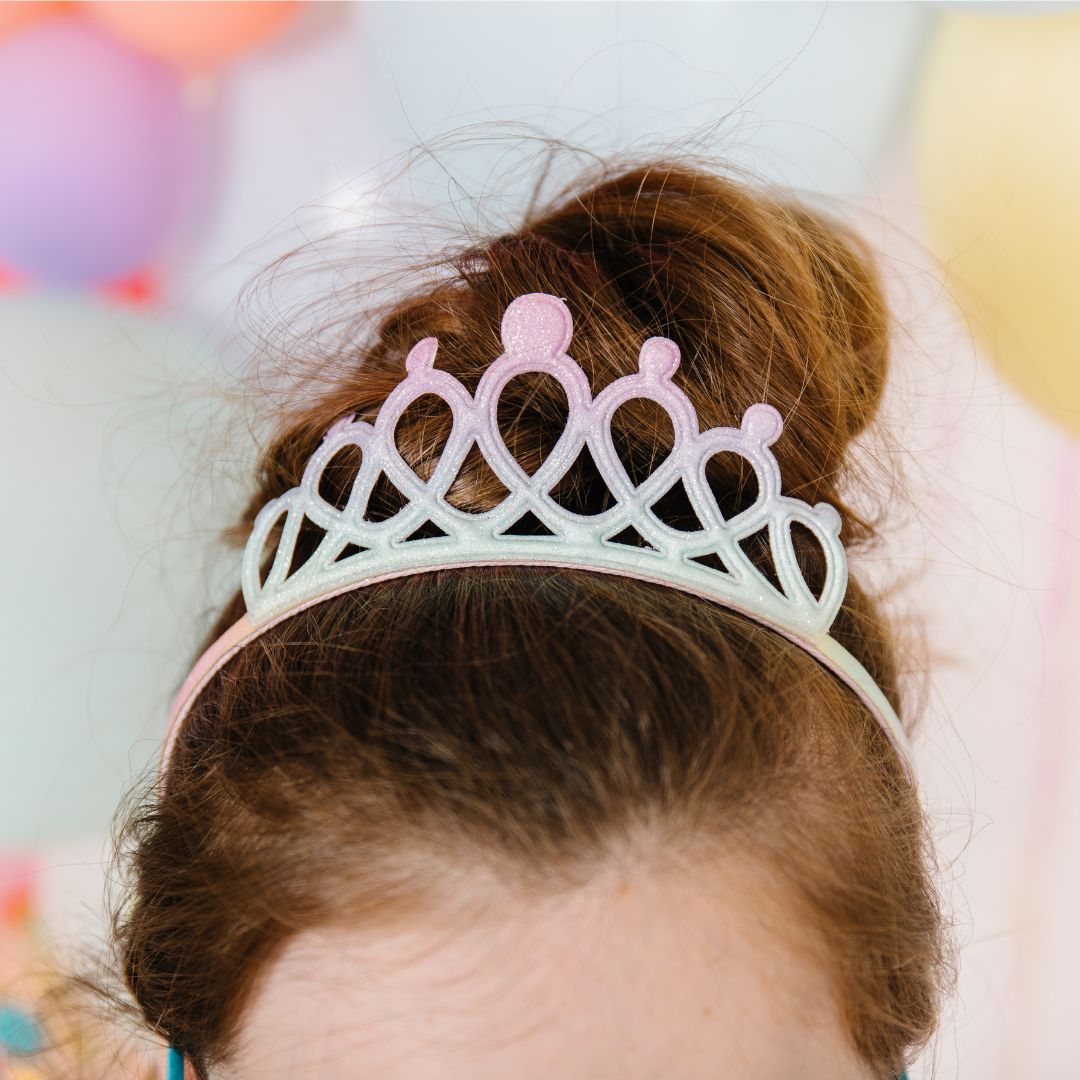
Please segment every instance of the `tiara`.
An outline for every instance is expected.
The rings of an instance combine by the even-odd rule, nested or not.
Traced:
[[[306,466],[300,484],[261,508],[245,548],[240,576],[247,613],[199,659],[173,704],[165,760],[183,718],[206,683],[243,645],[283,619],[327,598],[382,580],[443,568],[505,564],[546,565],[617,574],[667,585],[719,602],[797,643],[848,684],[875,715],[909,768],[911,747],[895,711],[866,669],[828,633],[846,593],[847,567],[838,512],[825,502],[812,505],[781,493],[780,469],[770,447],[782,434],[782,418],[774,407],[759,402],[746,409],[739,426],[700,430],[693,402],[672,382],[681,354],[672,340],[653,336],[641,344],[637,372],[615,380],[594,397],[586,373],[566,352],[574,329],[570,311],[559,297],[536,292],[518,297],[507,306],[501,323],[502,355],[486,369],[473,396],[452,374],[436,369],[437,338],[417,341],[406,358],[407,375],[385,399],[373,424],[347,415],[332,426]],[[545,373],[557,379],[567,398],[564,430],[539,467],[530,475],[505,446],[497,419],[500,396],[510,379],[526,373]],[[624,402],[640,398],[654,401],[670,416],[675,440],[663,462],[638,484],[627,474],[612,439],[611,418]],[[452,411],[453,425],[433,471],[423,480],[399,453],[394,432],[403,413],[418,397],[435,394]],[[463,511],[447,501],[447,493],[474,445],[508,492],[498,504],[484,512]],[[709,460],[722,452],[739,454],[755,474],[757,490],[752,503],[726,519],[705,476]],[[587,448],[612,496],[612,506],[589,516],[565,508],[551,493]],[[791,533],[795,524],[809,530],[823,550],[825,570],[823,587],[813,590],[800,569]],[[354,463],[359,450],[360,461],[344,499],[328,500],[320,490],[325,471],[345,451]],[[680,482],[700,528],[673,527],[655,508]],[[400,509],[381,521],[368,515],[372,493],[383,474],[406,500]],[[745,552],[743,542],[760,534],[766,538],[774,574],[768,576]],[[297,549],[303,528],[305,556]]]

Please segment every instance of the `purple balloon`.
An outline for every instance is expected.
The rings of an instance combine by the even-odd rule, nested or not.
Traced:
[[[0,39],[0,260],[54,284],[73,285],[118,278],[145,267],[169,238],[193,191],[195,121],[182,102],[180,76],[154,59],[130,49],[75,14],[42,18]]]

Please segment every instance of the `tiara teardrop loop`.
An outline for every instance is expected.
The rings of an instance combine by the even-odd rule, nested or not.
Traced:
[[[591,406],[589,445],[602,477],[623,511],[619,516],[621,528],[631,524],[659,550],[665,551],[674,538],[684,538],[685,534],[671,528],[650,511],[650,507],[668,492],[681,476],[687,449],[698,435],[697,417],[690,398],[671,381],[679,362],[679,347],[669,339],[653,337],[647,340],[640,349],[637,372],[614,380],[597,395]],[[616,450],[611,433],[615,414],[623,404],[638,398],[650,400],[663,409],[672,424],[673,437],[672,446],[660,464],[636,486],[630,478]]]
[[[466,389],[451,375],[434,367],[437,348],[437,340],[429,337],[414,346],[406,360],[407,377],[392,390],[379,410],[372,435],[381,469],[406,499],[406,504],[399,513],[406,512],[406,516],[384,532],[393,538],[410,525],[407,535],[427,516],[440,514],[445,504],[444,496],[461,468],[471,443],[470,416],[472,400]],[[396,430],[401,417],[417,399],[431,394],[442,399],[451,408],[455,422],[434,470],[425,482],[402,456],[396,444]],[[367,499],[371,493],[367,490],[362,506],[347,508],[354,515],[360,510],[366,521]],[[379,476],[373,469],[369,474],[373,485]],[[465,423],[458,424],[458,416],[465,418]]]
[[[782,493],[780,467],[770,448],[782,435],[783,421],[776,409],[765,403],[750,404],[736,426],[702,429],[691,399],[674,382],[681,355],[674,340],[652,336],[641,345],[636,371],[612,382],[594,395],[584,370],[567,354],[573,327],[569,310],[559,297],[536,293],[518,297],[507,307],[500,326],[504,352],[487,367],[473,396],[452,374],[435,368],[438,340],[426,337],[409,351],[405,377],[386,398],[373,424],[345,416],[331,427],[294,488],[268,503],[257,516],[244,554],[241,581],[248,614],[200,659],[174,704],[172,733],[202,686],[243,644],[291,614],[342,592],[390,578],[444,568],[508,564],[563,567],[624,575],[674,587],[713,600],[769,627],[804,648],[845,681],[873,711],[908,766],[910,750],[904,729],[885,695],[855,657],[827,634],[847,592],[847,565],[836,508],[822,502],[814,506]],[[564,431],[531,476],[507,448],[498,424],[499,397],[512,378],[530,372],[555,377],[567,398]],[[639,484],[631,478],[618,455],[612,429],[618,407],[635,398],[649,399],[666,412],[675,434],[668,456]],[[426,481],[403,459],[394,437],[404,410],[425,393],[437,395],[452,412],[453,426],[434,469]],[[593,516],[562,508],[551,494],[587,446],[613,498],[613,505]],[[495,506],[476,514],[453,506],[445,497],[474,445],[509,493]],[[755,474],[757,491],[754,501],[726,519],[705,474],[711,458],[729,452],[738,455]],[[341,508],[318,492],[323,473],[338,453],[350,447],[360,451],[360,462]],[[662,520],[653,506],[680,482],[701,527],[685,532]],[[819,592],[805,579],[792,533],[796,525],[809,531],[824,552],[824,573]],[[384,520],[370,521],[367,503],[382,473],[406,499],[400,510]],[[770,579],[742,547],[752,537],[766,544],[775,577]],[[294,566],[305,521],[324,534],[301,565]],[[513,531],[527,513],[539,520],[543,533]]]
[[[503,503],[491,514],[494,534],[498,535],[527,513],[533,513],[552,533],[586,542],[592,533],[585,522],[577,521],[550,496],[550,491],[572,466],[587,441],[590,428],[591,389],[585,372],[562,352],[568,344],[572,327],[566,307],[552,296],[558,307],[545,303],[535,305],[521,304],[522,297],[509,304],[502,321],[502,334],[505,352],[485,371],[478,386],[473,410],[479,448],[489,466],[509,492]],[[557,380],[567,400],[567,414],[563,430],[539,467],[530,476],[507,447],[498,424],[497,412],[501,393],[514,377],[535,373],[547,374]]]

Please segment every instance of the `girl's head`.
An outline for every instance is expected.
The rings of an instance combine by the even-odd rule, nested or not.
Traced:
[[[126,981],[148,1025],[181,1048],[202,1077],[598,1078],[889,1077],[934,1029],[946,953],[924,817],[915,791],[880,725],[851,692],[800,647],[712,602],[648,582],[541,566],[440,570],[369,586],[314,605],[247,644],[204,689],[178,735],[165,783],[128,825],[131,889],[115,925]],[[788,494],[838,508],[848,549],[873,532],[844,502],[847,447],[873,417],[884,387],[890,327],[873,259],[852,230],[793,201],[693,167],[653,165],[597,177],[529,215],[520,229],[449,256],[436,283],[399,301],[334,377],[312,370],[265,452],[245,528],[262,504],[295,486],[326,428],[346,412],[373,421],[420,337],[439,337],[437,364],[471,389],[498,353],[501,312],[523,292],[561,295],[575,316],[573,354],[596,390],[634,370],[641,340],[663,334],[682,349],[676,384],[691,397],[703,427],[734,424],[752,402],[768,401],[785,416],[785,436],[774,446]],[[500,430],[518,461],[532,473],[561,431],[566,399],[552,377],[515,378],[501,396]],[[871,598],[853,581],[832,631],[897,705],[895,646]],[[613,432],[630,477],[644,478],[670,447],[670,420],[640,399],[615,413]],[[422,478],[430,473],[449,430],[449,409],[422,398],[397,427],[398,448]],[[475,452],[447,496],[460,510],[489,510],[506,491]],[[753,499],[753,475],[734,454],[711,459],[707,480],[727,513]],[[552,494],[582,514],[602,511],[607,489],[585,461]],[[809,582],[824,573],[820,549],[806,536],[799,555]],[[343,497],[357,462],[331,469],[325,498]],[[402,497],[389,483],[373,494],[375,514],[393,515]],[[215,637],[244,610],[238,595],[220,616]]]

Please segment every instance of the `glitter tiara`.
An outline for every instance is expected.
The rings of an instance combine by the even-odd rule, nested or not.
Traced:
[[[240,648],[283,619],[325,599],[382,580],[444,568],[506,564],[565,567],[621,575],[675,587],[717,602],[779,633],[807,651],[846,683],[874,714],[910,770],[910,745],[893,707],[861,663],[828,633],[846,593],[847,569],[837,510],[825,503],[812,505],[782,494],[779,466],[770,448],[783,431],[781,415],[770,404],[751,404],[737,426],[700,430],[693,403],[672,381],[681,356],[675,342],[652,336],[641,345],[637,371],[612,382],[595,396],[581,367],[566,354],[574,328],[568,307],[556,296],[534,292],[517,298],[506,309],[500,326],[504,353],[486,369],[473,396],[453,375],[435,368],[437,339],[429,336],[413,346],[406,360],[407,377],[385,398],[374,424],[348,416],[331,426],[296,487],[268,503],[258,514],[244,552],[241,575],[246,614],[201,656],[173,702],[162,772],[184,717],[207,682]],[[567,422],[555,445],[532,475],[524,470],[502,440],[497,417],[500,395],[511,378],[538,371],[557,378],[567,398]],[[668,413],[675,433],[672,448],[661,464],[639,484],[630,479],[616,451],[611,432],[612,416],[624,402],[640,398],[654,401]],[[419,397],[432,394],[442,399],[453,413],[453,426],[435,468],[424,481],[402,457],[394,433],[401,415]],[[588,516],[566,509],[550,494],[587,447],[614,500],[608,510]],[[445,496],[474,444],[508,492],[497,506],[480,513],[459,510]],[[741,454],[756,476],[757,492],[752,503],[726,519],[705,477],[708,460],[721,453]],[[825,565],[824,586],[816,593],[800,570],[791,536],[794,524],[808,529],[823,549]],[[361,461],[342,505],[328,501],[319,490],[324,471],[344,451]],[[655,506],[681,482],[700,528],[680,530],[662,519]],[[371,493],[383,473],[405,498],[404,506],[384,521],[367,517]],[[768,576],[745,553],[742,542],[764,532],[775,574]],[[295,549],[305,523],[305,545],[313,527],[322,537],[302,561]]]

